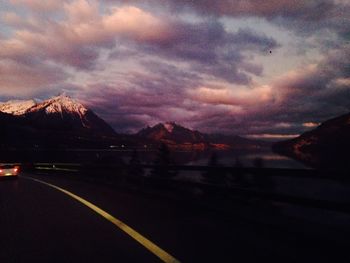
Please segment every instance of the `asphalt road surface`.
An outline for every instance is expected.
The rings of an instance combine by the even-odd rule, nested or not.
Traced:
[[[110,186],[96,185],[86,182],[53,176],[35,175],[26,174],[16,180],[0,180],[0,262],[163,262],[158,257],[119,228],[83,204],[64,193],[47,185],[28,179],[23,176],[36,178],[63,188],[92,203],[126,224],[181,262],[346,262],[350,262],[350,254],[347,250],[348,233],[340,230],[336,240],[323,238],[323,226],[307,225],[292,225],[285,227],[256,223],[244,219],[237,209],[237,216],[224,214],[191,205],[157,197],[134,194],[119,191]],[[316,229],[320,235],[307,229]]]

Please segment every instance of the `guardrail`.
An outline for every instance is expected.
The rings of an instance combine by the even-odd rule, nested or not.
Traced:
[[[123,183],[128,182],[138,186],[139,188],[146,187],[158,190],[165,188],[170,191],[177,192],[187,195],[191,193],[196,189],[213,196],[221,195],[229,198],[238,196],[246,198],[255,198],[266,201],[286,203],[300,206],[324,209],[341,212],[350,213],[350,202],[346,202],[313,198],[274,192],[272,188],[268,184],[271,178],[275,178],[310,179],[313,181],[322,180],[328,180],[347,185],[350,187],[350,178],[345,171],[327,171],[307,170],[285,169],[263,168],[246,168],[224,167],[192,166],[182,166],[128,165],[98,164],[60,163],[35,163],[26,167],[37,171],[54,172],[65,172],[93,177],[98,180],[103,180],[118,181],[119,187],[121,180]],[[145,170],[152,171],[156,169],[171,171],[177,173],[184,171],[190,172],[207,173],[214,173],[221,178],[213,183],[206,181],[199,182],[175,180],[173,176],[166,177],[156,176],[134,175],[130,173],[138,169],[138,171]],[[244,182],[248,177],[250,182]]]
[[[350,183],[349,171],[339,170],[326,170],[304,169],[273,168],[262,168],[246,167],[242,168],[225,166],[199,166],[177,165],[168,165],[165,169],[172,171],[197,171],[201,172],[210,171],[215,171],[219,173],[253,174],[257,174],[265,176],[274,177],[306,178],[315,179],[323,179],[335,181],[339,181],[343,183]],[[74,167],[79,171],[85,168],[98,170],[99,169],[108,169],[113,170],[118,169],[124,169],[130,167],[130,165],[99,164],[93,163],[86,164],[82,163],[34,163],[30,165],[36,169],[39,168],[46,168],[50,170],[55,170]],[[153,169],[156,165],[142,164],[137,167],[144,168]]]

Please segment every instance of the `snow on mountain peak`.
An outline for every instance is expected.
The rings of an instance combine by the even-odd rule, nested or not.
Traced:
[[[168,122],[167,122],[163,124],[164,128],[170,133],[172,133],[172,132],[174,128],[174,123]]]
[[[50,110],[58,110],[58,112],[62,112],[62,110],[65,110],[69,112],[75,112],[79,113],[83,115],[87,112],[87,109],[81,104],[67,96],[63,95],[60,95],[60,96],[52,98],[51,101],[52,101],[51,105],[47,108],[46,109],[47,112],[50,112]]]
[[[85,115],[88,110],[81,104],[69,97],[63,94],[44,101],[40,103],[29,109],[30,112],[36,111],[41,109],[45,109],[45,113],[49,114],[54,113],[60,113],[64,112],[75,113],[79,114],[81,116]]]
[[[0,111],[6,113],[14,115],[23,115],[27,110],[36,105],[36,102],[33,100],[13,100],[3,103],[0,104]]]
[[[44,108],[46,114],[59,113],[66,112],[79,114],[81,116],[85,115],[88,109],[78,102],[69,97],[63,94],[38,103],[33,100],[12,100],[4,103],[0,103],[0,111],[6,113],[14,115],[22,115],[28,112],[34,112]]]

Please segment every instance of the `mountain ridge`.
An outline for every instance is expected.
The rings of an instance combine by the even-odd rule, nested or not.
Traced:
[[[181,150],[205,150],[212,149],[225,150],[247,148],[252,149],[256,149],[267,146],[264,143],[234,135],[208,134],[187,128],[175,122],[169,122],[159,123],[151,127],[147,126],[135,134],[117,134],[104,120],[97,116],[94,112],[75,100],[63,94],[43,101],[37,102],[33,100],[25,100],[23,101],[15,100],[0,104],[0,122],[2,127],[6,127],[7,141],[21,140],[26,137],[28,139],[22,143],[26,145],[51,145],[52,148],[57,144],[65,145],[68,147],[74,147],[70,145],[79,145],[79,147],[84,147],[84,141],[90,145],[103,145],[103,147],[119,147],[127,145],[131,147],[135,147],[151,149],[156,148],[163,142],[174,149]],[[45,140],[45,144],[40,142]]]
[[[161,140],[167,140],[171,141],[175,143],[182,143],[191,142],[196,143],[202,142],[204,138],[202,134],[198,131],[189,129],[182,126],[174,122],[167,122],[163,123],[159,123],[151,127],[146,127],[135,134],[141,137],[146,137],[150,139]]]
[[[10,113],[14,116],[24,119],[27,124],[28,125],[34,128],[50,130],[67,131],[75,132],[92,133],[107,135],[116,135],[115,131],[105,121],[100,118],[92,111],[83,106],[82,104],[71,98],[63,94],[40,102],[37,102],[30,100],[34,103],[29,103],[30,101],[11,101],[7,102],[0,105],[0,111]]]
[[[235,135],[209,134],[203,133],[199,131],[190,129],[182,126],[174,122],[166,122],[164,123],[159,123],[151,127],[149,126],[140,130],[140,131],[135,134],[140,137],[143,137],[157,141],[167,144],[172,147],[179,148],[186,148],[203,149],[201,150],[210,149],[218,149],[225,150],[241,148],[259,148],[268,146],[268,143],[258,141],[245,138]]]
[[[35,105],[36,105],[36,101],[34,100],[9,100],[11,101],[4,102],[0,104],[0,112],[6,113],[18,116],[21,115],[22,115],[30,108]]]
[[[283,154],[303,162],[313,167],[320,168],[346,168],[350,167],[350,158],[348,153],[350,148],[350,113],[349,113],[330,119],[322,123],[316,128],[302,134],[296,138],[276,143],[273,146],[273,150],[278,153]]]

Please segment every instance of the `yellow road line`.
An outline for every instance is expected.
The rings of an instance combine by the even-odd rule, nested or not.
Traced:
[[[41,180],[26,176],[21,176],[21,178],[29,179],[48,186],[53,188],[66,194],[76,200],[80,202],[115,225],[147,249],[162,260],[163,262],[170,263],[179,263],[179,261],[168,253],[159,247],[154,243],[146,238],[136,231],[121,221],[105,211],[88,201],[64,189],[52,184],[46,182]]]

